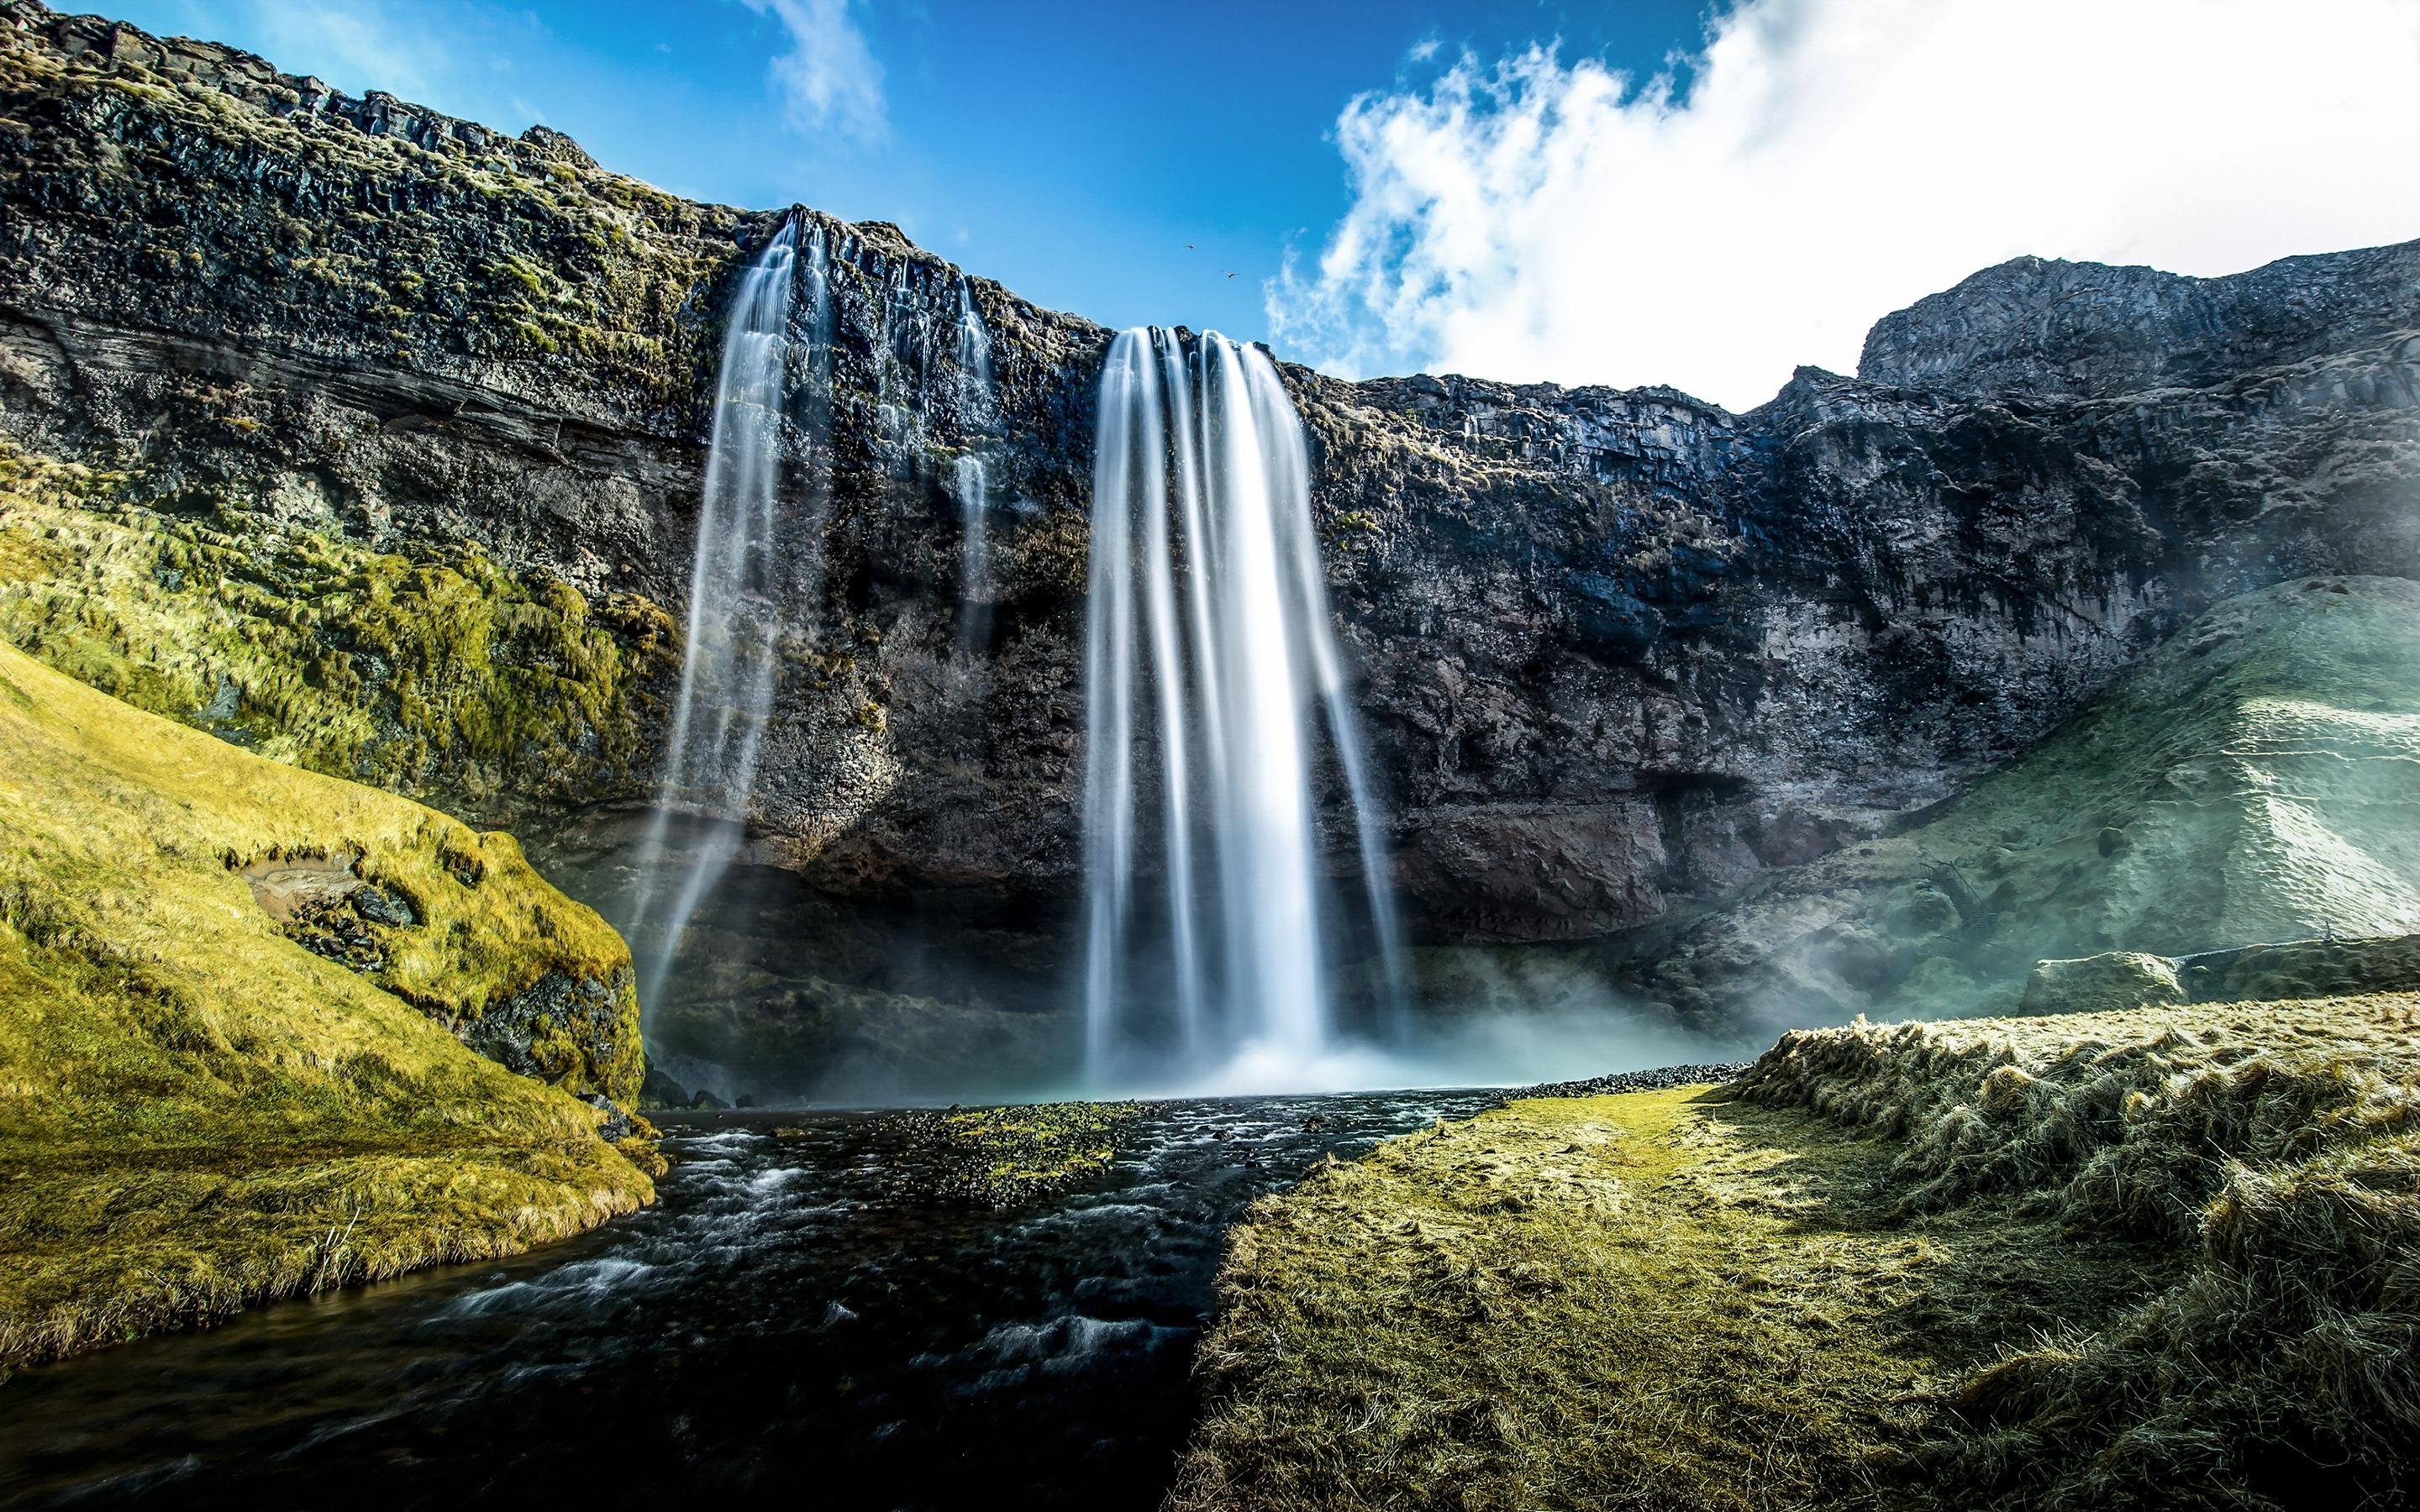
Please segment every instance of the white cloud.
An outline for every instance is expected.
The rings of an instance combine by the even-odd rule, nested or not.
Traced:
[[[743,0],[753,11],[773,17],[788,36],[790,49],[774,60],[770,71],[793,124],[803,131],[830,131],[865,142],[880,141],[888,132],[883,70],[851,12],[851,0]]]
[[[446,105],[434,98],[455,72],[443,45],[428,28],[403,28],[372,8],[331,6],[312,0],[255,0],[254,9],[265,54],[281,67],[316,72],[335,87],[354,94],[376,89],[442,110]]]
[[[1266,291],[1275,336],[1334,372],[1429,369],[1510,379],[1672,385],[1737,408],[1763,402],[1801,362],[1853,372],[1865,331],[1880,316],[2018,254],[2137,263],[2206,276],[2286,255],[2420,238],[2420,0],[1743,0],[1715,22],[1683,100],[1666,76],[1642,82],[1541,48],[1489,63],[1466,55],[1428,86],[1356,98],[1337,126],[1356,199],[1313,268],[1290,265]]]

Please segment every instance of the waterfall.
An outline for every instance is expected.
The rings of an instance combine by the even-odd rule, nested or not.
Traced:
[[[1327,614],[1322,564],[1311,517],[1309,459],[1302,426],[1272,363],[1259,350],[1211,333],[1191,344],[1155,327],[1116,337],[1101,379],[1086,648],[1088,749],[1085,797],[1087,1051],[1096,1078],[1173,1053],[1188,1067],[1258,1053],[1301,1067],[1334,1041],[1325,948],[1334,928],[1319,886],[1311,781],[1317,727],[1324,725],[1353,805],[1373,948],[1398,983],[1396,926],[1367,773]],[[1154,826],[1162,872],[1160,907],[1141,896],[1139,849]]]
[[[746,269],[733,301],[722,356],[695,542],[684,657],[658,808],[643,850],[631,933],[652,932],[656,952],[641,989],[643,1005],[656,1000],[690,918],[738,853],[773,696],[779,641],[785,628],[781,544],[776,535],[799,233],[795,221],[786,223]],[[678,864],[670,856],[670,822],[675,810],[709,819],[707,832]],[[811,298],[822,299],[821,229],[812,239]],[[659,894],[670,890],[658,918]]]
[[[971,396],[980,407],[987,409],[990,406],[993,378],[990,357],[991,340],[987,329],[972,301],[970,284],[962,278],[958,288],[959,311],[956,357],[962,378],[970,387]]]
[[[989,631],[989,468],[985,456],[970,451],[955,459],[953,484],[960,510],[961,535],[959,641],[962,653],[970,655],[981,648]],[[957,285],[956,374],[964,421],[970,432],[989,433],[997,430],[999,419],[991,360],[992,339],[972,298],[970,281],[961,276]]]
[[[987,465],[981,456],[969,452],[955,459],[953,483],[960,511],[961,539],[959,596],[959,640],[962,652],[970,655],[980,648],[988,632],[988,607],[990,600],[988,529],[989,487]]]

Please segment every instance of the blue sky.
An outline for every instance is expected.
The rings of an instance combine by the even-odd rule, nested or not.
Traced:
[[[1264,287],[1291,243],[1311,256],[1351,201],[1344,165],[1330,137],[1341,110],[1357,93],[1419,85],[1466,49],[1490,55],[1560,38],[1565,52],[1650,72],[1702,37],[1703,0],[1635,0],[1592,6],[1435,0],[1181,5],[858,0],[845,10],[879,75],[876,128],[846,86],[822,118],[799,118],[773,68],[795,46],[775,0],[388,0],[378,6],[291,0],[116,0],[112,12],[147,29],[231,42],[354,93],[374,86],[510,131],[541,120],[576,137],[605,164],[690,196],[755,207],[799,201],[854,219],[893,220],[921,243],[1036,301],[1116,325],[1179,322],[1265,338]],[[794,2],[789,13],[813,31],[826,7]]]

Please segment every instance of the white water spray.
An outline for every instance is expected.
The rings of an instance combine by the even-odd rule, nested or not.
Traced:
[[[1101,381],[1087,636],[1086,999],[1089,1064],[1094,1076],[1129,1074],[1173,1052],[1185,1065],[1317,1061],[1335,1040],[1324,947],[1331,935],[1318,877],[1311,782],[1316,724],[1325,724],[1353,804],[1373,941],[1391,985],[1401,981],[1395,920],[1364,763],[1327,615],[1324,576],[1310,511],[1310,469],[1302,426],[1272,363],[1259,350],[1211,333],[1187,347],[1173,332],[1132,330],[1115,339]],[[1156,815],[1165,910],[1147,907],[1138,889],[1141,834]]]
[[[736,290],[723,350],[695,546],[683,665],[660,795],[641,861],[632,933],[653,932],[657,947],[641,1002],[654,1002],[690,920],[738,852],[773,698],[778,645],[785,625],[777,519],[799,234],[791,221],[759,252]],[[669,825],[675,810],[707,818],[711,825],[680,867],[668,864]],[[819,255],[810,280],[818,298],[824,284]],[[811,248],[823,248],[819,229]]]

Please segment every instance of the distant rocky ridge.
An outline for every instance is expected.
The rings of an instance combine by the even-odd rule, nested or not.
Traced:
[[[1681,394],[1419,377],[1357,383],[1285,370],[1312,438],[1319,523],[1412,925],[1431,942],[1590,942],[1683,919],[1940,803],[2043,736],[2209,604],[2300,575],[2420,571],[2420,244],[2292,260],[2226,281],[2021,260],[1878,324],[1857,378],[1803,369],[1773,402],[1740,416]],[[720,312],[742,264],[783,215],[690,204],[598,168],[556,132],[513,140],[376,95],[356,102],[239,53],[0,0],[0,432],[26,456],[84,468],[74,497],[20,489],[1,521],[0,624],[11,639],[139,702],[531,834],[534,853],[610,911],[621,850],[649,789],[686,577]],[[833,313],[794,446],[799,544],[822,586],[814,638],[790,656],[752,827],[751,904],[723,912],[711,1019],[812,1012],[817,1057],[945,1041],[956,1012],[1023,1012],[1058,1000],[1077,865],[1080,634],[1094,377],[1109,333],[967,274],[886,227],[798,210],[830,245]],[[474,625],[476,646],[364,644],[363,615],[291,563],[319,542],[361,582],[393,575],[392,612]],[[954,462],[984,455],[995,495],[988,643],[962,656]],[[989,329],[996,392],[982,393],[957,362],[958,319],[971,306]],[[180,551],[236,579],[235,598],[162,566]],[[336,738],[334,706],[369,712]],[[858,1035],[864,1015],[915,1020]]]
[[[2086,399],[2218,384],[2257,370],[2283,367],[2383,344],[2412,332],[2420,303],[2420,242],[2357,252],[2290,257],[2233,276],[2197,280],[2155,270],[2024,257],[1978,272],[1953,288],[1882,318],[1867,337],[1858,371],[1866,380],[1969,395]]]

